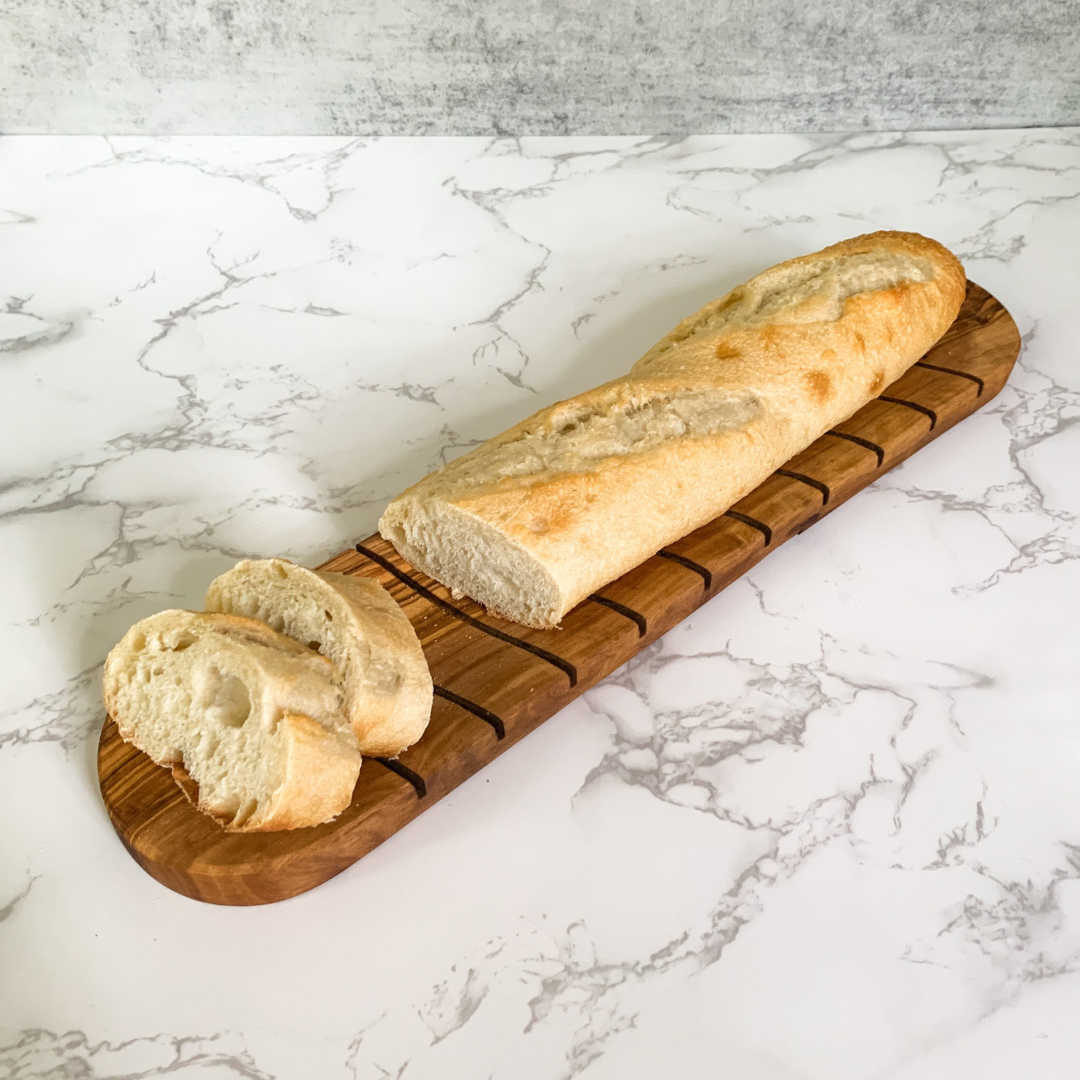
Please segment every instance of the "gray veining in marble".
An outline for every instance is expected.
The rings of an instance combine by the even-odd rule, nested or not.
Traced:
[[[0,130],[10,133],[347,134],[598,134],[871,130],[1052,126],[1080,123],[1080,12],[1075,0],[976,0],[964,3],[766,0],[755,4],[682,0],[600,3],[587,0],[530,0],[479,6],[452,0],[310,0],[219,0],[203,5],[173,0],[118,0],[99,7],[76,0],[0,0]]]
[[[1080,129],[998,132],[549,139],[15,138],[0,140],[0,562],[5,571],[0,631],[0,1078],[220,1080],[868,1080],[1075,1080],[1080,1047],[1080,851],[1076,668],[1080,590],[1080,332]],[[155,884],[121,848],[100,802],[94,765],[102,657],[133,620],[166,606],[199,606],[208,580],[241,555],[287,554],[314,564],[370,532],[387,499],[437,465],[537,408],[616,375],[689,311],[775,261],[880,226],[916,229],[944,240],[1018,321],[1024,351],[999,397],[760,565],[340,877],[287,903],[246,910],[198,905]]]

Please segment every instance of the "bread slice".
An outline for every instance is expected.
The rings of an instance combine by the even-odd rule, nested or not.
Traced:
[[[915,233],[883,232],[861,236],[772,268],[692,315],[640,359],[626,376],[541,411],[425,478],[391,502],[379,523],[380,533],[414,566],[501,616],[535,628],[553,628],[576,603],[671,543],[721,514],[794,455],[878,394],[924,354],[955,319],[965,293],[965,273],[956,258],[939,244]]]
[[[344,686],[344,711],[353,728],[362,753],[369,756],[395,756],[422,736],[431,715],[432,679],[419,642],[409,620],[381,584],[368,578],[309,570],[282,559],[243,560],[211,583],[206,595],[206,610],[254,617],[329,658],[342,673]]]
[[[196,805],[230,831],[267,831],[316,825],[332,819],[349,805],[362,760],[352,730],[341,714],[342,686],[331,662],[253,619],[168,609],[135,624],[109,654],[104,671],[104,701],[122,736],[160,765],[172,768],[177,781]]]

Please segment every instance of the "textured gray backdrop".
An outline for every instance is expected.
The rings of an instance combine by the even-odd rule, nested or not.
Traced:
[[[456,0],[6,0],[0,0],[0,130],[7,132],[581,134],[788,131],[1059,125],[1080,123],[1080,4],[1073,0],[765,0],[759,3],[728,0],[503,0],[497,4]]]

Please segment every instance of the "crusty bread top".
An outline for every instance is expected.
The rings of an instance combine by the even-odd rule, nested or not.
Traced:
[[[876,369],[865,396],[878,393],[941,336],[956,316],[965,293],[966,277],[959,261],[945,247],[919,234],[877,231],[774,266],[688,317],[636,362],[629,373],[571,399],[551,405],[424,478],[402,495],[437,491],[441,498],[456,501],[496,492],[502,497],[565,474],[577,476],[609,466],[613,458],[646,455],[677,438],[704,438],[724,432],[741,430],[761,415],[764,397],[790,417],[802,410],[814,415],[834,400],[850,369],[862,370],[868,357],[873,357]],[[522,531],[554,532],[556,522],[541,530],[521,521]]]
[[[938,335],[951,323],[964,297],[967,279],[960,261],[944,246],[917,233],[881,231],[845,240],[820,251],[775,265],[682,321],[635,364],[630,374],[655,373],[660,358],[676,347],[741,329],[850,322],[853,333],[875,328],[883,316],[896,323],[895,332],[902,333],[912,328],[903,324],[948,321]],[[883,293],[893,294],[896,302],[889,311],[878,310]],[[913,310],[902,310],[920,292],[926,299]],[[806,359],[815,360],[812,338],[801,352]],[[904,287],[932,282],[934,287],[929,293]],[[713,370],[712,356],[700,358]],[[717,353],[719,359],[732,361],[735,357]]]

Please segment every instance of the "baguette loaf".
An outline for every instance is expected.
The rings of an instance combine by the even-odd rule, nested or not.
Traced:
[[[392,597],[374,580],[329,572],[311,571],[282,559],[244,560],[212,582],[206,594],[206,610],[254,617],[327,657],[339,668],[344,680],[344,712],[352,726],[362,753],[369,756],[395,756],[420,738],[428,724],[432,702],[432,680],[418,639],[409,621]]]
[[[104,675],[104,701],[122,736],[160,765],[172,768],[175,779],[195,805],[231,831],[266,831],[316,825],[333,818],[349,805],[362,760],[351,727],[341,715],[342,687],[332,662],[253,619],[169,609],[136,623],[107,657]]]
[[[393,501],[380,519],[380,532],[409,562],[440,582],[506,618],[540,629],[553,627],[582,599],[672,542],[718,516],[791,457],[873,398],[923,355],[954,321],[965,294],[965,274],[958,260],[940,244],[916,234],[879,231],[773,267],[688,318],[643,356],[626,376],[541,411],[420,481]]]

